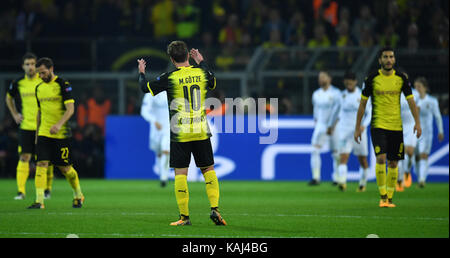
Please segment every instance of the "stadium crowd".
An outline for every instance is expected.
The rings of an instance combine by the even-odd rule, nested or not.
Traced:
[[[276,47],[287,45],[314,47],[341,46],[370,46],[375,44],[415,48],[421,47],[448,48],[448,1],[438,0],[381,0],[368,2],[364,1],[338,0],[307,0],[303,1],[287,0],[283,1],[267,0],[220,0],[204,1],[182,0],[85,0],[73,1],[51,0],[7,0],[2,2],[0,41],[22,40],[40,38],[85,37],[143,37],[158,40],[167,39],[200,40],[205,43],[220,44],[235,44],[240,47],[263,45],[269,47]]]

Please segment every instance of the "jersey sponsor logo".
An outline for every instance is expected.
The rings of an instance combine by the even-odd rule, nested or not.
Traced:
[[[70,86],[66,88],[65,91],[67,92],[72,91],[72,86],[71,88]]]
[[[383,91],[377,90],[375,91],[376,95],[400,95],[400,92],[398,91]]]
[[[35,93],[30,93],[32,92],[28,93],[25,92],[21,93],[21,95],[22,98],[29,97],[35,97]]]
[[[60,101],[62,99],[59,95],[59,97],[53,97],[43,98],[39,98],[39,101],[41,102],[50,101],[48,102],[53,101]]]

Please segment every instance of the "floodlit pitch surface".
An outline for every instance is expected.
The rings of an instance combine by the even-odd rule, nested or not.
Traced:
[[[375,182],[369,182],[366,193],[356,193],[357,183],[350,183],[346,192],[340,192],[328,182],[324,182],[319,186],[307,186],[307,182],[282,182],[220,181],[220,209],[229,226],[215,226],[209,218],[209,203],[206,195],[204,182],[189,182],[190,201],[189,203],[192,226],[178,227],[168,225],[179,218],[172,181],[166,188],[161,188],[158,181],[116,180],[89,180],[81,178],[81,186],[86,198],[83,208],[75,209],[71,207],[72,191],[68,183],[63,179],[55,179],[51,199],[46,201],[44,210],[29,210],[25,209],[35,200],[34,179],[29,179],[27,183],[27,196],[25,200],[13,200],[16,190],[16,181],[11,179],[0,179],[0,238],[36,237],[41,238],[64,238],[70,234],[75,234],[81,238],[179,238],[209,238],[213,237],[228,238],[364,238],[371,233],[383,238],[449,238],[449,183],[428,183],[425,189],[416,188],[416,184],[400,193],[396,192],[394,196],[395,208],[378,208],[379,198]]]

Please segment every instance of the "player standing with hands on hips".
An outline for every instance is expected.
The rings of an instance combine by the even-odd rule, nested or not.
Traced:
[[[381,198],[379,207],[396,207],[392,200],[398,176],[398,161],[404,158],[403,130],[402,126],[400,100],[400,96],[403,91],[415,121],[414,130],[418,139],[421,135],[422,131],[418,111],[415,103],[410,84],[406,75],[401,73],[397,74],[394,68],[395,61],[394,50],[389,47],[383,47],[378,54],[378,60],[381,67],[378,71],[368,76],[365,81],[365,85],[361,95],[360,105],[358,110],[354,136],[356,142],[361,142],[361,121],[363,117],[368,99],[372,97],[372,108],[371,135],[376,157],[376,178]],[[386,177],[386,159],[388,166]]]
[[[169,44],[167,51],[171,61],[176,66],[175,70],[161,75],[153,81],[147,81],[145,74],[146,62],[142,59],[138,59],[139,79],[139,84],[143,92],[150,93],[154,96],[166,90],[168,100],[171,132],[170,153],[170,165],[175,171],[175,194],[181,218],[169,225],[176,226],[191,225],[188,206],[189,196],[187,177],[191,154],[193,154],[196,164],[200,168],[205,180],[206,191],[210,204],[211,209],[210,218],[217,225],[227,225],[218,210],[219,200],[219,183],[214,168],[214,159],[210,140],[211,134],[206,118],[205,101],[207,91],[216,88],[216,79],[197,49],[193,49],[189,52],[186,44],[182,41],[174,41]],[[189,57],[193,58],[197,65],[192,67],[189,62]]]

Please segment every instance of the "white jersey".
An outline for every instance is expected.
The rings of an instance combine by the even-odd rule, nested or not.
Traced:
[[[141,108],[141,115],[144,119],[150,123],[150,143],[152,149],[155,149],[157,147],[152,147],[156,144],[159,145],[159,143],[163,137],[165,142],[167,137],[170,139],[170,131],[169,110],[167,96],[166,92],[164,91],[154,96],[149,93],[145,94]],[[158,122],[161,126],[161,130],[157,130],[154,122]],[[167,143],[163,144],[167,146]],[[169,145],[170,141],[169,139]]]
[[[408,102],[405,97],[403,93],[402,92],[400,101],[401,105],[401,116],[403,127],[403,129],[407,129],[410,127],[414,127],[415,121],[413,116],[410,110]],[[413,88],[412,89],[412,93],[414,97],[414,99],[417,105],[419,99],[419,95],[418,91]]]
[[[422,135],[418,142],[418,149],[419,153],[425,153],[429,154],[431,150],[433,138],[433,116],[436,120],[438,132],[443,134],[443,123],[439,108],[439,105],[437,99],[427,94],[423,99],[421,98],[419,99],[418,106],[420,110],[420,118],[422,129]]]
[[[356,87],[354,91],[350,92],[347,90],[342,91],[339,105],[333,112],[331,124],[338,120],[337,125],[335,130],[338,135],[338,148],[340,153],[349,153],[354,152],[355,155],[360,156],[368,156],[368,148],[367,129],[362,133],[361,140],[359,144],[354,141],[354,131],[356,124],[356,120],[361,98],[361,88]],[[371,104],[369,101],[363,118],[362,125],[366,128],[370,125],[371,119]]]
[[[437,126],[439,133],[444,134],[442,117],[440,111],[438,102],[436,98],[431,96],[427,94],[424,99],[419,99],[418,104],[420,111],[420,119],[423,133],[427,133],[432,134],[433,132],[433,117],[435,118]]]
[[[332,114],[333,109],[336,108],[336,105],[339,105],[340,94],[340,90],[332,85],[326,90],[320,88],[315,91],[312,96],[313,112],[314,118],[317,124],[328,125]]]
[[[359,108],[361,97],[361,89],[357,86],[353,92],[348,92],[348,90],[342,91],[339,102],[339,105],[333,110],[333,114],[331,118],[331,125],[338,119],[338,126],[343,129],[347,128],[353,131],[356,125],[356,121],[357,113]],[[366,128],[370,125],[372,109],[370,100],[366,106],[364,117],[363,116],[362,125]]]

